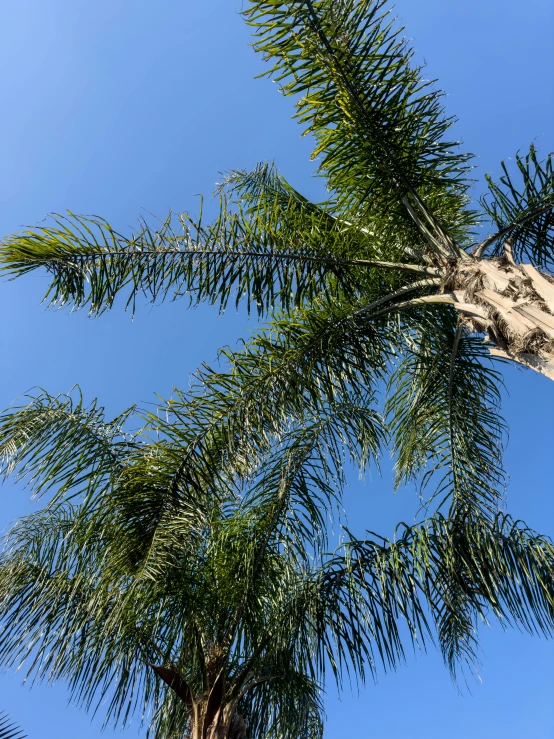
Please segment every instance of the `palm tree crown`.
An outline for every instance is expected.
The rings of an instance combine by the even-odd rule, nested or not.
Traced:
[[[283,94],[295,97],[297,119],[313,139],[319,174],[327,180],[329,196],[325,203],[310,203],[270,164],[228,175],[219,190],[221,211],[213,223],[182,214],[124,237],[99,217],[57,216],[49,225],[4,238],[0,252],[4,271],[15,277],[44,266],[51,275],[49,301],[102,313],[123,293],[130,308],[140,299],[188,298],[190,303],[243,304],[268,320],[239,351],[223,351],[224,370],[202,367],[192,390],[168,401],[161,414],[142,414],[140,435],[125,433],[132,411],[106,424],[98,406],[43,394],[1,417],[0,444],[8,467],[27,475],[38,493],[53,491],[46,509],[15,527],[0,572],[2,612],[12,623],[0,633],[0,658],[9,663],[28,654],[32,670],[68,680],[87,705],[115,685],[109,715],[124,721],[135,706],[150,706],[155,736],[316,737],[321,727],[320,691],[327,663],[339,678],[346,664],[361,677],[378,662],[391,667],[402,657],[402,633],[421,644],[434,629],[448,665],[474,657],[476,618],[489,615],[549,634],[552,630],[554,599],[552,547],[550,542],[504,516],[502,454],[505,426],[499,411],[501,377],[492,362],[495,357],[517,361],[554,379],[554,178],[551,156],[541,161],[534,147],[516,158],[516,174],[507,171],[477,208],[471,203],[470,156],[448,137],[453,120],[444,116],[440,94],[424,77],[382,0],[253,0],[244,14]],[[429,518],[398,531],[395,540],[349,539],[327,556],[325,515],[341,492],[345,454],[361,469],[386,446],[395,454],[397,483],[419,482]],[[477,239],[481,221],[494,223],[494,234]]]
[[[45,509],[18,522],[9,535],[9,547],[0,560],[0,660],[7,665],[23,662],[40,678],[68,680],[74,698],[89,708],[107,700],[107,718],[125,724],[135,710],[142,712],[154,737],[311,739],[321,736],[323,721],[321,696],[326,668],[340,682],[345,668],[361,679],[381,666],[391,669],[403,659],[406,641],[423,647],[435,633],[449,668],[475,658],[475,621],[493,616],[533,632],[552,633],[554,622],[551,582],[554,569],[554,546],[547,540],[506,517],[448,520],[438,514],[411,527],[400,527],[393,542],[370,534],[365,540],[348,539],[328,555],[325,514],[345,484],[342,461],[347,454],[362,468],[379,449],[371,411],[352,402],[335,404],[315,417],[306,415],[255,448],[242,447],[241,458],[229,466],[227,444],[198,448],[198,430],[190,424],[191,400],[179,396],[155,412],[140,415],[143,427],[139,434],[124,431],[135,409],[107,422],[96,402],[86,407],[80,395],[53,397],[43,392],[0,418],[5,469],[27,478],[35,493],[50,496]],[[217,478],[205,474],[205,458],[217,459],[221,472]]]

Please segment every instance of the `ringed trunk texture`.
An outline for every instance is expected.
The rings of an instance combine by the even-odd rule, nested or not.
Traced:
[[[463,322],[473,331],[485,332],[491,344],[490,355],[506,358],[531,368],[554,380],[554,282],[552,278],[541,273],[529,264],[517,265],[512,256],[511,244],[507,241],[503,256],[496,259],[471,259],[458,261],[446,276],[442,293],[451,298],[451,302],[458,311]]]

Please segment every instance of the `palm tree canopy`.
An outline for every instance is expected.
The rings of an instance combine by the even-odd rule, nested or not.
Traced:
[[[75,696],[89,706],[115,687],[108,715],[124,722],[134,708],[149,706],[154,734],[162,738],[188,729],[192,699],[216,689],[240,711],[255,737],[317,736],[321,725],[320,691],[327,663],[339,679],[346,666],[361,678],[380,664],[393,667],[402,658],[405,638],[422,645],[435,632],[449,667],[474,656],[476,619],[493,614],[504,623],[550,634],[552,627],[552,545],[502,513],[504,423],[499,412],[501,379],[490,358],[494,352],[550,372],[553,333],[554,178],[551,157],[541,160],[533,146],[475,208],[471,202],[470,158],[450,136],[452,120],[444,115],[440,93],[413,63],[412,53],[382,0],[266,0],[250,2],[245,15],[272,76],[296,103],[296,117],[314,142],[314,157],[330,191],[326,203],[309,203],[271,164],[229,174],[221,186],[219,216],[211,223],[185,215],[141,225],[131,237],[121,234],[100,217],[57,216],[48,225],[4,238],[0,252],[4,272],[15,277],[43,267],[52,275],[47,301],[98,313],[112,307],[120,294],[134,311],[137,300],[189,299],[189,303],[244,304],[267,321],[239,351],[223,351],[224,370],[201,366],[191,392],[179,392],[157,413],[140,415],[141,433],[126,433],[133,410],[108,423],[97,405],[43,393],[1,417],[0,443],[7,470],[25,474],[36,493],[49,495],[46,509],[16,526],[0,566],[3,623],[0,657],[7,665],[27,655],[32,672],[69,680]],[[327,556],[325,515],[342,490],[345,457],[362,469],[386,447],[395,452],[397,484],[418,481],[430,518],[398,531],[395,540],[349,540]],[[493,221],[495,232],[485,239],[476,238],[481,221]]]
[[[491,618],[549,635],[554,628],[554,548],[550,542],[505,516],[447,519],[438,514],[413,526],[400,526],[393,541],[369,534],[365,540],[346,539],[329,555],[325,514],[344,486],[343,458],[347,454],[363,469],[380,444],[368,408],[339,404],[290,424],[280,437],[259,445],[256,463],[251,450],[244,450],[241,464],[226,465],[226,446],[193,449],[195,408],[177,398],[155,412],[140,414],[141,432],[132,434],[123,428],[134,409],[109,422],[96,402],[86,406],[77,390],[72,397],[39,394],[1,416],[0,446],[6,471],[24,476],[34,493],[48,496],[44,509],[19,521],[8,535],[8,547],[0,560],[0,660],[7,666],[24,661],[29,672],[43,679],[68,681],[74,699],[92,708],[108,696],[107,719],[123,723],[139,709],[156,737],[183,736],[190,730],[191,706],[202,697],[234,706],[252,737],[320,737],[323,720],[321,694],[327,668],[340,685],[345,669],[362,680],[380,667],[393,668],[403,660],[406,643],[423,647],[435,636],[450,670],[475,659],[476,621]],[[202,475],[204,454],[220,458],[220,478]],[[187,473],[175,476],[187,457]]]
[[[261,165],[252,172],[231,172],[220,187],[221,212],[213,223],[183,215],[153,224],[144,223],[130,238],[119,233],[100,217],[55,217],[53,224],[4,238],[0,256],[7,274],[18,275],[43,266],[53,275],[47,298],[55,305],[86,306],[95,314],[111,307],[117,295],[123,292],[129,307],[141,296],[153,301],[186,296],[191,304],[206,300],[225,308],[230,299],[271,318],[265,337],[282,332],[288,321],[290,333],[300,332],[307,341],[307,324],[335,323],[354,327],[340,349],[346,357],[354,331],[358,342],[377,343],[372,335],[388,335],[377,363],[399,361],[408,353],[417,353],[429,324],[439,323],[448,330],[435,329],[435,351],[467,367],[475,364],[458,354],[471,342],[454,340],[452,324],[462,315],[462,333],[488,335],[498,352],[551,373],[550,348],[554,326],[551,308],[538,329],[526,333],[530,318],[516,319],[524,337],[505,328],[508,308],[492,304],[468,307],[468,293],[475,294],[471,251],[497,257],[508,239],[514,259],[530,259],[528,266],[548,270],[552,267],[554,182],[551,157],[541,162],[533,145],[527,155],[516,157],[516,173],[506,172],[500,183],[489,181],[491,194],[478,212],[471,207],[470,157],[448,136],[453,120],[444,115],[440,93],[413,63],[411,51],[382,0],[309,1],[294,0],[284,3],[252,1],[244,16],[255,32],[255,47],[271,65],[267,73],[278,81],[284,94],[295,97],[298,120],[314,141],[319,173],[328,181],[329,201],[318,204],[307,201],[272,166]],[[497,230],[477,247],[476,228],[483,219],[493,219]],[[532,293],[542,307],[554,304],[548,274],[542,278],[543,294]],[[454,264],[467,267],[462,287],[452,293]],[[326,339],[321,338],[319,364],[328,363]],[[313,385],[308,392],[322,393]],[[427,446],[430,457],[436,448]]]

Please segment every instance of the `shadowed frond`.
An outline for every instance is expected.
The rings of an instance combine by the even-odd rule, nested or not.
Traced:
[[[387,410],[392,432],[397,486],[409,481],[420,481],[422,497],[426,486],[433,485],[435,489],[423,504],[428,507],[434,499],[439,508],[449,505],[451,515],[464,515],[471,509],[488,518],[499,511],[506,482],[502,466],[502,455],[506,426],[499,412],[501,381],[500,373],[492,368],[487,349],[480,338],[472,336],[465,327],[458,324],[455,313],[434,310],[428,314],[408,340],[406,354],[391,378]]]
[[[389,416],[396,435],[396,452],[399,458],[399,482],[423,473],[424,462],[430,465],[424,480],[429,480],[438,469],[446,473],[439,486],[440,495],[455,501],[457,506],[473,505],[495,513],[503,490],[500,468],[501,437],[504,427],[497,410],[498,398],[494,378],[483,363],[487,355],[482,343],[465,333],[458,338],[448,306],[402,311],[404,325],[393,312],[359,302],[341,304],[335,302],[274,319],[267,329],[259,330],[240,352],[223,352],[229,366],[223,373],[204,366],[197,375],[197,385],[191,393],[178,393],[166,404],[170,420],[165,426],[153,415],[149,423],[167,433],[174,462],[161,466],[173,476],[165,487],[172,490],[176,501],[188,485],[232,487],[233,474],[244,480],[253,474],[261,458],[276,444],[285,444],[292,419],[311,418],[325,421],[334,408],[352,408],[353,416],[341,415],[342,432],[348,437],[349,424],[364,415],[365,439],[375,457],[386,436],[376,410],[375,391],[387,376],[391,366],[407,350],[407,357],[395,376],[396,388],[389,403]],[[410,335],[410,325],[419,322],[419,331]],[[277,480],[266,489],[278,491]],[[225,482],[222,470],[231,473]],[[323,482],[316,487],[325,491]]]
[[[272,668],[271,675],[274,679],[261,681],[247,689],[239,704],[239,712],[243,716],[252,737],[264,737],[264,739],[284,739],[288,737],[302,739],[323,739],[323,720],[324,712],[321,687],[304,675],[285,668],[282,675],[279,675],[278,664],[266,665]],[[287,655],[283,654],[281,658],[285,659]]]

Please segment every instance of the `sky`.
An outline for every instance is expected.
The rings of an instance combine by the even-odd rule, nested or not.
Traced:
[[[199,193],[209,196],[223,173],[272,159],[295,187],[314,199],[322,196],[322,183],[312,177],[311,146],[291,117],[292,107],[269,80],[253,80],[265,67],[249,46],[249,33],[238,14],[241,0],[156,0],[0,0],[0,235],[40,222],[48,213],[67,210],[104,216],[118,229],[133,225],[139,215],[198,210]],[[255,321],[232,312],[222,317],[208,305],[188,312],[183,303],[141,308],[134,318],[118,309],[92,321],[85,314],[46,310],[39,304],[48,281],[39,273],[23,280],[0,283],[0,408],[4,408],[35,385],[59,394],[79,382],[87,399],[98,398],[112,416],[134,403],[154,402],[154,393],[169,396],[173,386],[188,387],[190,375],[202,360],[214,361],[219,346],[232,345],[255,327]],[[463,3],[398,0],[396,9],[431,77],[439,77],[449,112],[460,117],[455,132],[478,155],[476,177],[499,172],[499,163],[534,141],[544,154],[554,148],[553,46],[554,11],[551,0],[467,0]],[[454,686],[437,652],[407,656],[407,665],[358,691],[347,689],[339,700],[331,684],[328,689],[326,739],[355,735],[364,739],[439,738],[551,739],[554,735],[554,643],[494,625],[481,631],[481,679]],[[511,429],[505,462],[511,479],[508,494],[509,511],[543,533],[554,536],[554,514],[551,464],[554,435],[554,383],[529,372],[506,368],[504,413]],[[101,736],[101,709],[95,719],[69,703],[65,685],[22,685],[22,672],[0,673],[0,710],[8,711],[32,739],[86,739]],[[390,466],[385,459],[382,477],[373,474],[364,482],[353,481],[345,500],[349,521],[390,536],[397,522],[414,516],[414,491],[392,492]],[[0,489],[0,529],[37,506],[21,486],[6,484]],[[137,720],[124,736],[144,737]],[[103,736],[119,736],[108,726]]]

